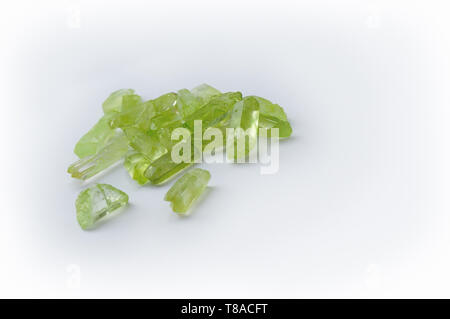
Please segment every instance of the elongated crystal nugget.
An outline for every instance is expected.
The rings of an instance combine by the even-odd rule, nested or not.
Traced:
[[[259,114],[259,103],[254,97],[247,97],[243,100],[238,102],[234,105],[231,116],[230,123],[230,128],[238,129],[240,131],[235,132],[235,137],[239,139],[233,141],[237,147],[236,151],[234,153],[234,157],[235,159],[244,157],[256,145],[257,141]],[[240,146],[238,141],[243,142]],[[248,135],[248,141],[245,135],[244,134]]]
[[[111,139],[109,143],[95,154],[81,159],[69,166],[68,171],[74,179],[75,178],[85,180],[93,176],[107,168],[122,158],[128,150],[128,139],[121,133],[117,133],[115,137]]]
[[[253,96],[259,103],[260,109],[259,123],[259,127],[268,129],[267,136],[270,137],[270,128],[279,128],[279,137],[283,138],[291,136],[292,130],[291,126],[283,109],[280,105],[272,103],[268,100],[261,97]]]
[[[112,186],[107,184],[97,184],[82,191],[79,195],[75,203],[77,214],[77,219],[82,229],[86,229],[92,227],[95,223],[115,210],[127,204],[129,199],[127,194]]]
[[[208,183],[211,176],[207,170],[196,168],[185,174],[175,182],[173,186],[169,190],[165,196],[164,200],[171,202],[171,206],[173,211],[180,214],[186,213],[194,201],[202,194]]]
[[[172,160],[171,153],[169,152],[150,164],[144,175],[152,184],[157,185],[161,184],[167,181],[181,171],[194,164],[192,163],[186,163],[184,162],[176,163]]]

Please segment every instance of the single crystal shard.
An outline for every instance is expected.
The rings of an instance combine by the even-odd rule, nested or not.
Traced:
[[[124,166],[127,170],[130,176],[135,180],[141,185],[143,185],[149,182],[148,178],[146,178],[144,174],[146,170],[147,170],[151,163],[147,157],[140,153],[134,151],[130,151],[125,157]]]
[[[93,155],[106,145],[107,145],[111,138],[114,138],[115,132],[108,124],[110,120],[111,116],[107,115],[104,115],[85,135],[81,137],[74,148],[74,152],[79,158],[83,158],[87,156]]]
[[[110,94],[110,95],[103,103],[102,107],[105,114],[113,112],[119,112],[121,111],[123,98],[125,96],[134,94],[134,90],[130,89],[120,89]]]
[[[234,159],[241,158],[248,154],[250,150],[254,148],[257,143],[258,126],[260,110],[258,101],[252,97],[246,97],[244,100],[237,102],[234,106],[231,114],[230,127],[235,129],[235,138],[233,142],[236,147],[234,154]]]
[[[172,160],[171,153],[169,152],[164,155],[150,164],[150,165],[145,172],[145,176],[152,184],[157,185],[161,184],[167,181],[181,171],[193,165],[193,163],[189,163],[183,162],[177,163]]]
[[[280,105],[273,103],[266,99],[256,96],[252,96],[259,102],[260,110],[259,123],[259,127],[267,129],[267,136],[270,137],[270,128],[279,128],[279,137],[283,138],[291,136],[292,129],[285,113],[283,109]]]
[[[82,191],[79,195],[75,203],[77,214],[77,219],[82,229],[87,229],[93,226],[98,221],[117,209],[126,205],[129,199],[127,194],[112,186],[107,184],[97,184]]]
[[[85,180],[97,174],[120,160],[126,153],[128,149],[128,139],[121,133],[117,133],[115,137],[110,140],[108,144],[101,149],[95,154],[81,159],[69,166],[68,171],[74,179],[75,178]]]
[[[210,173],[206,170],[198,168],[195,168],[185,174],[175,182],[173,186],[169,190],[165,196],[164,200],[171,202],[171,207],[174,212],[182,214],[186,213],[191,206],[194,201],[198,199],[205,189],[211,177]]]

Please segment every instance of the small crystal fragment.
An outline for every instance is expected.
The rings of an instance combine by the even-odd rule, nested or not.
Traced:
[[[292,129],[285,113],[283,109],[280,105],[273,103],[266,99],[257,96],[253,96],[259,103],[260,108],[259,127],[262,128],[268,129],[267,136],[270,137],[270,128],[279,128],[279,137],[285,138],[290,136],[292,132]]]
[[[169,190],[165,196],[164,200],[171,202],[171,207],[174,212],[183,214],[187,212],[193,202],[202,194],[208,183],[211,176],[207,170],[196,168],[185,174],[175,182],[173,186]]]
[[[109,126],[110,116],[104,115],[85,135],[80,138],[76,145],[74,149],[74,153],[80,158],[88,156],[93,155],[106,145],[115,134],[115,131]]]
[[[151,163],[147,157],[140,153],[134,151],[130,151],[125,157],[124,166],[127,170],[130,176],[135,180],[141,185],[143,185],[149,182],[148,178],[146,178],[144,174],[146,170],[147,170]]]
[[[130,95],[134,94],[134,90],[130,89],[120,89],[110,94],[110,95],[103,103],[102,107],[105,114],[113,112],[120,112],[122,107],[123,96]]]
[[[81,159],[69,166],[68,171],[74,179],[75,178],[85,180],[93,176],[107,168],[121,159],[126,153],[128,149],[128,139],[121,133],[117,133],[115,137],[110,140],[108,144],[101,149],[95,154]]]
[[[93,226],[98,221],[115,210],[126,205],[129,199],[127,194],[112,186],[107,184],[97,184],[82,191],[77,198],[76,203],[77,219],[82,229],[87,229]]]

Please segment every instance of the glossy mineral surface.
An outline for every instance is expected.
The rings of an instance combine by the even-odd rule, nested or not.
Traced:
[[[128,195],[120,190],[108,184],[97,184],[82,191],[79,195],[75,203],[78,222],[82,229],[87,229],[93,226],[98,221],[112,212],[128,203]]]
[[[171,206],[174,212],[182,214],[186,213],[189,209],[195,200],[202,194],[206,187],[210,179],[211,175],[207,170],[197,168],[192,170],[191,170],[178,179],[175,183],[169,190],[165,196],[164,200],[171,202]]]
[[[108,144],[98,151],[96,154],[82,158],[69,166],[68,171],[74,179],[75,178],[85,180],[90,178],[119,161],[127,152],[129,147],[128,139],[123,134],[119,133],[110,140]]]

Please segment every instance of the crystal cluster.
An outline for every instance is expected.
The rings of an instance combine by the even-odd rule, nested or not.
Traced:
[[[124,166],[132,178],[141,185],[149,183],[156,185],[166,182],[180,172],[193,165],[195,154],[201,153],[206,145],[203,140],[188,157],[191,161],[176,162],[172,158],[171,153],[177,141],[170,139],[175,128],[185,128],[194,136],[194,126],[197,120],[202,120],[202,134],[209,128],[217,128],[225,133],[228,128],[234,129],[236,136],[244,132],[248,136],[242,148],[235,144],[234,160],[244,157],[255,147],[260,129],[278,128],[280,137],[290,137],[292,130],[285,113],[279,105],[257,96],[243,96],[241,92],[222,92],[206,84],[202,84],[190,90],[184,89],[162,95],[154,99],[144,100],[131,89],[123,89],[113,92],[103,103],[103,116],[77,143],[73,152],[80,158],[67,169],[72,177],[86,181],[124,158]],[[190,205],[204,189],[210,177],[208,171],[195,169],[189,172],[178,180],[166,195],[166,199],[172,202],[173,210],[181,213],[187,211]],[[97,208],[100,202],[107,203],[112,202],[100,196],[106,187],[100,184],[82,192],[77,201],[77,216],[83,228],[111,210],[115,205],[106,205],[105,211]],[[191,143],[195,147],[195,136]],[[88,205],[91,210],[88,215],[87,210]],[[112,188],[121,194],[126,195],[116,189]],[[270,129],[266,133],[270,137]]]

